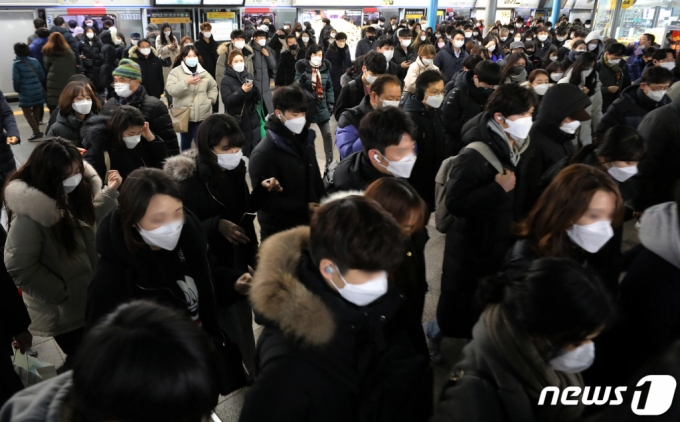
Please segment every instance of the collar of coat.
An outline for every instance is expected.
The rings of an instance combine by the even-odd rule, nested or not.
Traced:
[[[6,186],[4,194],[7,206],[14,214],[26,216],[42,225],[46,227],[50,227],[57,223],[62,217],[62,211],[57,206],[56,200],[39,190],[30,186],[22,180],[17,179],[12,181]],[[84,178],[89,178],[92,189],[93,199],[95,203],[102,198],[102,181],[92,166],[84,161]]]
[[[139,57],[139,53],[138,55],[139,50],[138,46],[132,46],[129,50],[128,54],[130,59],[138,59]],[[158,54],[155,48],[151,47],[150,46],[151,52],[149,56],[153,55],[154,56],[158,56]]]
[[[181,64],[181,66],[183,70],[187,75],[191,75],[193,73],[186,65],[184,61],[182,61]],[[196,71],[199,75],[200,74],[207,71],[201,66],[200,61],[197,65]]]

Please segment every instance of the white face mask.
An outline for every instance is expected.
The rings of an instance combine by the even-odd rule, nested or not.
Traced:
[[[574,134],[579,127],[580,127],[581,123],[580,121],[573,121],[571,122],[562,124],[560,127],[560,130],[568,134]]]
[[[284,124],[289,130],[295,134],[300,134],[304,128],[306,124],[306,116],[300,117],[284,121]],[[280,115],[280,120],[284,118]]]
[[[566,231],[572,241],[585,250],[590,253],[596,253],[614,236],[613,229],[609,220],[605,220],[586,225],[572,225],[574,226]]]
[[[588,69],[581,72],[583,77],[583,78],[587,78],[592,73],[593,69],[591,68]]]
[[[72,108],[78,113],[86,115],[90,113],[92,105],[92,101],[87,100],[83,100],[81,101],[72,103]]]
[[[401,45],[406,48],[410,46],[411,42],[411,40],[409,39],[407,40],[401,40]]]
[[[385,57],[387,62],[390,62],[392,59],[394,55],[394,50],[387,50],[383,52],[383,54]]]
[[[336,33],[331,33],[330,36],[331,39],[334,39],[336,37]]]
[[[461,48],[464,44],[464,40],[458,40],[453,42],[454,47],[459,48]]]
[[[119,38],[116,38],[115,42],[114,40],[115,45],[119,45],[123,43],[122,42]]]
[[[167,37],[169,37],[171,35],[171,31],[164,31],[164,35]]]
[[[138,145],[141,140],[141,135],[135,135],[137,136],[122,137],[123,140],[125,144],[128,149],[133,149]]]
[[[547,84],[540,84],[532,87],[537,95],[542,96],[545,94],[550,86],[546,83]]]
[[[204,38],[209,39],[211,37],[212,33],[210,32],[203,32],[203,34]]]
[[[94,37],[94,33],[90,32],[89,31],[86,35],[88,39],[93,39]]]
[[[428,96],[426,100],[425,99],[425,104],[433,108],[439,108],[441,105],[444,99],[444,94],[439,94],[441,95],[433,96]]]
[[[244,71],[245,67],[245,66],[244,62],[241,62],[233,64],[233,69],[237,72],[239,73]]]
[[[387,160],[387,158],[383,156],[388,162],[387,166],[382,165],[379,161],[378,154],[374,154],[374,158],[378,164],[384,168],[388,171],[394,176],[400,178],[409,178],[416,161],[417,157],[413,154],[405,157],[398,161],[393,161]]]
[[[309,42],[310,38],[308,37],[302,37],[302,41],[305,42]]]
[[[382,102],[382,107],[393,107],[398,108],[400,102],[397,100],[386,100],[380,99]]]
[[[495,45],[495,44],[487,48],[488,52],[490,53],[494,51],[496,46]]]
[[[429,59],[421,58],[422,63],[426,66],[430,66],[433,62],[433,59]]]
[[[500,37],[501,41],[504,42],[506,41],[508,37],[507,36],[505,37]]]
[[[588,44],[588,49],[589,51],[593,51],[598,48],[598,44]]]
[[[548,36],[546,35],[539,35],[538,37],[539,41],[543,42],[547,40]]]
[[[558,56],[550,56],[550,61],[553,62],[557,61],[558,60]]]
[[[669,70],[670,71],[674,70],[675,66],[675,62],[661,62],[660,65],[662,67]]]
[[[377,76],[368,74],[366,74],[365,78],[369,85],[374,83],[377,78]]]
[[[584,25],[586,29],[589,29],[591,26],[592,25]]]
[[[257,42],[259,46],[264,47],[266,44],[266,39],[262,38],[263,39],[259,39]]]
[[[266,32],[268,32],[269,29],[268,26],[264,24],[257,28],[260,30]]]
[[[151,53],[151,49],[149,48],[143,48],[139,50],[141,54],[146,56],[150,54]]]
[[[131,44],[134,46],[137,46],[139,41],[140,40],[131,40]]]
[[[225,154],[216,154],[217,156],[218,165],[223,168],[227,170],[232,170],[236,168],[240,164],[243,154],[240,149],[237,153]]]
[[[352,284],[348,284],[335,265],[337,273],[345,285],[341,288],[337,288],[333,282],[331,283],[345,300],[358,306],[365,306],[370,304],[385,294],[388,289],[387,274],[384,270],[378,278],[371,280],[359,285]]]
[[[560,80],[563,76],[563,73],[555,72],[557,73],[552,73],[550,76],[551,79],[556,82]]]
[[[322,58],[318,56],[315,56],[311,58],[310,61],[313,66],[320,66],[322,62]]]
[[[296,37],[298,37],[299,38],[301,34],[301,32],[297,32],[295,33]]]
[[[528,37],[524,39],[527,41],[532,41],[533,39],[534,38]]]
[[[435,33],[435,37],[438,39],[441,38],[441,34],[439,33]]]
[[[549,361],[550,365],[554,370],[566,373],[579,373],[586,370],[593,364],[595,357],[595,346],[593,342],[590,342],[579,347],[572,351],[560,351],[557,357],[554,358]]]
[[[75,175],[70,177],[69,177],[62,182],[65,193],[69,193],[75,190],[82,180],[82,175],[83,174],[79,173]]]
[[[479,34],[479,32],[473,32],[474,37],[475,36],[478,36]]]
[[[114,89],[117,95],[122,98],[126,98],[132,94],[132,92],[130,89],[130,84],[126,83],[115,83],[114,85]]]
[[[472,36],[472,32],[465,32],[464,34],[466,38],[471,38]]]
[[[638,173],[637,164],[633,166],[625,167],[621,167],[613,166],[608,169],[608,173],[616,180],[622,183],[634,176]]]
[[[506,118],[505,121],[509,128],[504,128],[503,130],[510,135],[513,139],[517,140],[522,139],[526,139],[530,131],[533,122],[531,116],[527,116],[513,121]]]
[[[245,46],[245,41],[237,41],[235,42],[234,43],[234,47],[237,49],[242,50]]]
[[[445,47],[445,43],[444,42],[440,42],[437,44],[440,49],[444,48]]]
[[[565,37],[563,37],[557,36],[557,38],[556,36],[557,40],[561,42],[565,40]]]
[[[658,102],[662,100],[666,94],[667,92],[666,90],[658,91],[654,91],[650,90],[646,95],[652,100],[656,102]]]
[[[517,28],[521,28],[522,24],[521,23],[517,23],[516,26]]]
[[[425,36],[420,36],[420,40],[423,41],[425,41],[427,37]]]
[[[138,226],[138,230],[142,238],[147,245],[161,248],[169,251],[173,251],[177,245],[183,228],[184,220],[178,220],[149,231],[145,230]]]
[[[521,41],[521,37],[514,37],[514,41],[517,42]]]

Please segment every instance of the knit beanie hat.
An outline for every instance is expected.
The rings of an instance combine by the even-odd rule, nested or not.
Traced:
[[[119,62],[119,66],[114,70],[112,75],[115,76],[124,77],[129,79],[138,80],[142,79],[141,71],[139,65],[130,59],[123,59]]]

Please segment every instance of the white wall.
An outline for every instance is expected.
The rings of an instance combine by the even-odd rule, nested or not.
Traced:
[[[15,96],[12,81],[12,67],[15,55],[13,47],[15,43],[20,42],[26,43],[28,38],[34,31],[33,20],[37,17],[37,13],[36,9],[27,9],[25,10],[0,10],[0,28],[3,28],[2,43],[0,43],[0,57],[6,58],[2,61],[0,73],[0,90],[7,96]]]

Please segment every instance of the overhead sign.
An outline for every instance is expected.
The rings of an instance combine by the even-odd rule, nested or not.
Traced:
[[[404,16],[405,19],[421,19],[421,18],[426,16],[426,9],[405,9]]]
[[[209,19],[234,19],[235,17],[235,12],[207,12],[205,16]]]
[[[177,18],[153,18],[153,17],[150,19],[151,23],[157,24],[161,24],[165,23],[174,24],[191,23],[191,19],[189,17]]]
[[[438,4],[440,7],[453,8],[471,8],[475,7],[476,0],[440,0]]]

